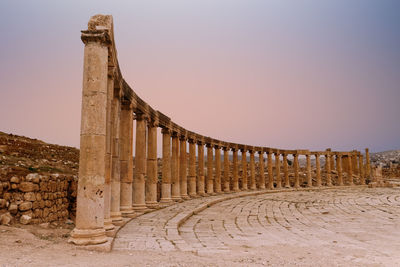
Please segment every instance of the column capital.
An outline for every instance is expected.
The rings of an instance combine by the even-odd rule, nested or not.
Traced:
[[[86,45],[90,43],[98,43],[104,46],[108,46],[112,43],[108,30],[104,29],[105,30],[85,30],[81,31],[81,38],[82,42]]]
[[[213,144],[211,143],[206,143],[206,147],[209,148],[213,148]]]
[[[135,114],[134,119],[138,121],[146,120],[148,119],[147,115],[141,112],[137,111],[135,111]]]
[[[196,140],[194,138],[190,137],[186,140],[188,140],[188,143],[193,144],[197,143],[196,142]]]
[[[185,135],[181,135],[183,134],[179,135],[179,140],[182,141],[186,141],[187,140],[187,136]]]
[[[164,134],[171,134],[171,130],[169,128],[163,127],[162,128],[161,133]]]

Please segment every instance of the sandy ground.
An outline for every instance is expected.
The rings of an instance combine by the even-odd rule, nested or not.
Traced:
[[[145,219],[155,217],[166,210],[159,210],[134,219],[119,232],[113,251],[106,253],[82,250],[66,242],[71,226],[65,225],[44,227],[36,226],[26,226],[14,227],[0,226],[0,266],[400,266],[400,190],[396,188],[343,189],[315,192],[287,192],[234,199],[218,203],[190,218],[179,228],[180,235],[187,245],[188,251],[144,246],[140,249],[130,246],[124,247],[124,240],[129,240],[135,244],[142,240],[134,238],[144,236],[157,226],[158,221]],[[174,211],[179,212],[180,206],[188,208],[192,200],[175,205]],[[139,233],[135,227],[133,231],[128,228],[135,224],[142,226]],[[156,240],[161,240],[157,233],[150,234]]]

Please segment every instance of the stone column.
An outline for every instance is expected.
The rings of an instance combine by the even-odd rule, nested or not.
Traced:
[[[359,161],[358,160],[359,164],[359,171],[360,181],[361,185],[365,185],[366,184],[364,172],[363,161],[363,156],[359,151],[358,155]]]
[[[248,190],[248,185],[247,168],[247,160],[246,149],[244,148],[245,149],[241,149],[242,157],[241,155],[242,163],[242,186],[241,190]]]
[[[365,152],[366,162],[364,174],[365,176],[365,178],[370,179],[371,177],[371,169],[370,160],[369,149],[367,148],[366,147]]]
[[[230,170],[229,153],[229,148],[227,147],[223,147],[224,155],[224,173],[223,190],[225,193],[229,193],[230,191]]]
[[[189,196],[192,197],[196,197],[197,193],[196,192],[196,167],[195,140],[193,139],[189,139],[189,174],[188,179],[189,187],[188,185],[189,191]]]
[[[180,145],[179,168],[180,186],[180,190],[181,198],[184,199],[189,199],[189,197],[187,193],[187,151],[186,136],[182,135],[181,134],[180,141]]]
[[[282,155],[283,155],[283,164],[284,180],[285,186],[286,188],[290,188],[289,174],[288,169],[287,153],[284,152]]]
[[[276,179],[276,183],[277,183],[276,187],[277,189],[281,189],[282,187],[281,175],[280,168],[280,152],[276,152],[275,154],[274,152],[275,157]]]
[[[330,159],[331,157],[330,150],[327,150],[326,153],[326,174],[327,186],[332,186],[331,175]]]
[[[123,103],[121,111],[120,130],[120,176],[121,180],[120,203],[120,208],[121,212],[124,217],[130,217],[133,215],[132,202],[132,193],[133,171],[133,152],[132,148],[133,138],[133,113],[132,106],[128,103]]]
[[[162,141],[163,145],[162,150],[162,177],[161,196],[160,203],[169,203],[172,201],[171,194],[171,133],[169,129],[167,128],[163,128],[162,131]]]
[[[311,161],[310,154],[311,153],[307,152],[306,157],[307,176],[307,187],[311,187],[313,186],[312,184],[312,180],[311,165]]]
[[[353,176],[352,163],[352,159],[351,154],[347,157],[348,163],[348,173],[349,185],[354,185]]]
[[[146,192],[145,197],[146,203],[147,208],[157,208],[159,205],[157,201],[157,185],[158,181],[157,150],[157,126],[156,122],[152,121],[148,125],[148,132],[147,145],[148,149],[147,158],[147,169]]]
[[[104,198],[104,227],[106,231],[114,230],[115,226],[112,223],[110,212],[111,210],[111,178],[112,168],[111,170],[112,162],[112,127],[111,108],[114,91],[114,85],[115,67],[108,67],[107,93],[107,98],[106,121],[106,148],[105,171]]]
[[[273,188],[274,190],[273,176],[272,159],[272,152],[270,151],[268,151],[267,156],[268,166],[267,164],[268,172],[268,189],[272,190]]]
[[[255,174],[255,159],[254,150],[252,149],[253,150],[249,150],[250,156],[250,188],[251,190],[255,190],[257,189],[256,185]]]
[[[264,155],[263,151],[259,151],[259,179],[258,188],[261,189],[265,189],[265,179],[264,162]]]
[[[238,168],[239,170],[238,161],[238,152],[237,148],[232,148],[233,154],[233,179],[232,177],[233,183],[232,189],[234,192],[238,192],[240,191],[239,186],[238,177]]]
[[[357,152],[358,151],[354,150],[351,155],[352,161],[353,172],[356,176],[357,175],[359,174],[358,169],[357,156]]]
[[[215,145],[215,172],[214,189],[215,193],[221,193],[221,151],[219,146],[217,145]]]
[[[321,187],[322,186],[321,175],[320,158],[320,153],[315,153],[316,163],[316,185],[317,187]]]
[[[71,232],[71,237],[69,241],[79,245],[98,244],[106,242],[107,240],[104,227],[104,195],[97,192],[104,192],[106,166],[105,162],[106,156],[106,118],[107,96],[108,51],[109,39],[107,32],[100,32],[90,33],[82,33],[82,40],[85,44],[84,55],[83,90],[82,97],[80,144],[79,177],[78,183],[77,200],[76,228]],[[93,67],[94,62],[96,63],[96,67]]]
[[[142,211],[146,209],[145,198],[145,191],[146,169],[146,122],[145,118],[143,114],[138,112],[136,115],[136,134],[135,157],[135,176],[133,182],[133,202],[132,206],[135,211]]]
[[[198,193],[200,196],[204,196],[206,195],[205,190],[205,185],[204,166],[204,144],[200,141],[197,142],[198,148],[198,177],[197,182],[198,180],[197,187]]]
[[[206,182],[207,194],[214,194],[214,190],[213,185],[214,185],[213,168],[213,149],[212,144],[206,144],[207,150],[207,175]]]
[[[336,157],[336,168],[338,175],[338,184],[339,186],[343,186],[344,185],[343,181],[342,166],[342,158],[341,154],[337,154]]]
[[[120,148],[120,127],[121,105],[121,93],[119,88],[114,88],[114,96],[112,102],[111,119],[112,117],[112,163],[111,170],[112,168],[111,183],[111,207],[110,216],[113,224],[118,225],[122,223],[122,218],[120,210],[121,187],[120,186]]]
[[[328,172],[328,164],[330,165],[330,161],[328,162],[327,159],[328,159],[327,156],[326,156],[325,161],[325,172]],[[330,152],[331,150],[331,148],[327,148],[326,151],[326,152]],[[328,154],[324,154],[326,155],[327,155]]]
[[[294,159],[293,162],[294,174],[295,182],[294,187],[296,188],[300,188],[299,175],[299,167],[298,154],[296,153],[294,154],[293,155]]]
[[[172,197],[171,197],[174,201],[178,201],[181,200],[180,190],[179,175],[178,165],[179,151],[179,142],[178,138],[177,133],[174,132],[172,136],[172,148],[171,169],[171,179],[172,185],[171,189],[172,193]]]

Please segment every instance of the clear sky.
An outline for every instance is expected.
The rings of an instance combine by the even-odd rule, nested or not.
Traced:
[[[187,129],[222,140],[248,144],[292,149],[301,148],[317,150],[329,147],[335,150],[363,149],[369,146],[373,152],[400,148],[400,0],[273,1],[262,0],[140,1],[30,1],[0,0],[0,130],[44,140],[48,142],[79,147],[79,135],[83,54],[83,44],[80,40],[80,30],[86,29],[90,16],[99,13],[114,15],[115,37],[121,69],[125,78],[138,94],[154,108],[159,110]]]

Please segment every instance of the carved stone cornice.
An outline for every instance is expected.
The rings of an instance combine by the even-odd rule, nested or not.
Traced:
[[[82,42],[86,45],[90,43],[99,43],[105,46],[108,46],[112,44],[112,43],[108,30],[104,29],[105,30],[87,30],[81,31],[81,38]]]

